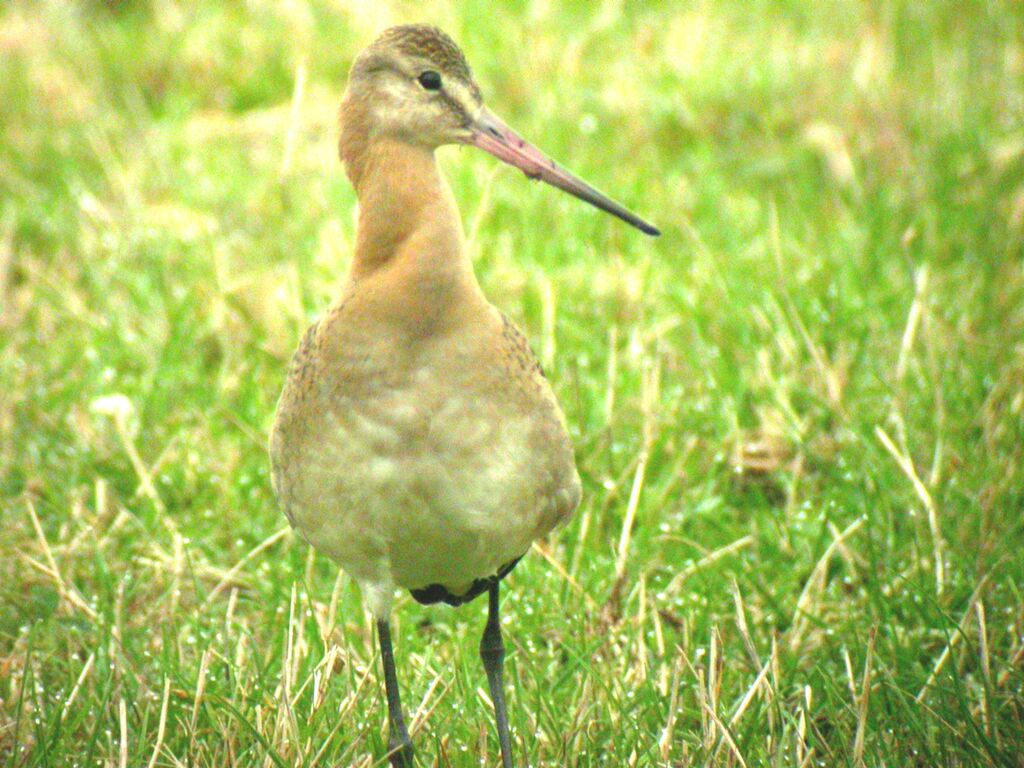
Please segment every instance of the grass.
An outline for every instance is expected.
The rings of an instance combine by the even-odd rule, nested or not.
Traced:
[[[491,106],[549,152],[663,227],[655,242],[468,149],[441,152],[470,232],[478,276],[490,297],[528,331],[571,422],[586,494],[577,517],[515,570],[505,596],[511,717],[519,762],[537,766],[1021,766],[1024,747],[1024,18],[1017,3],[816,2],[386,3],[78,3],[9,1],[0,11],[0,760],[6,766],[382,765],[386,721],[372,626],[353,584],[288,532],[271,494],[265,441],[288,358],[303,328],[334,296],[350,256],[354,197],[335,158],[335,109],[352,55],[390,22],[431,19],[461,40]],[[398,663],[421,765],[496,765],[498,752],[476,648],[485,606],[427,609],[403,598],[394,621]]]

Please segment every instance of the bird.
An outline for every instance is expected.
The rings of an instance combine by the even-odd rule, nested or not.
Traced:
[[[384,679],[388,724],[388,758],[393,768],[411,768],[415,756],[401,704],[389,621],[397,592],[404,588],[420,603],[459,606],[487,593],[488,614],[479,649],[492,699],[503,767],[512,768],[512,754],[504,687],[499,585],[534,543],[570,517],[581,500],[581,483],[565,418],[524,334],[486,298],[474,274],[454,196],[434,157],[437,147],[452,144],[473,145],[537,179],[563,190],[654,236],[659,230],[551,160],[488,110],[462,50],[446,33],[431,25],[389,27],[353,59],[339,113],[339,156],[359,202],[354,251],[341,294],[301,338],[286,375],[270,435],[271,477],[280,508],[299,535],[356,581],[376,627]]]

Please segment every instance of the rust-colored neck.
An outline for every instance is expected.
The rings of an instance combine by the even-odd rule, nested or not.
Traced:
[[[400,321],[405,314],[418,326],[450,322],[463,304],[476,304],[482,297],[466,252],[460,216],[448,184],[441,173],[431,148],[408,143],[393,137],[372,134],[360,106],[347,99],[342,108],[342,129],[339,151],[360,203],[354,255],[349,277],[350,285],[367,284],[365,293],[377,296],[375,313]]]
[[[358,100],[347,97],[342,106],[341,134],[339,153],[359,199],[359,214],[352,277],[358,279],[398,259],[415,261],[422,268],[463,269],[469,266],[465,256],[461,220],[449,187],[441,173],[431,148],[407,143],[393,137],[373,135],[365,106]]]

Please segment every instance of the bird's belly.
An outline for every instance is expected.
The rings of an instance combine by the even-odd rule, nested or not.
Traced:
[[[364,398],[333,398],[318,427],[316,439],[305,441],[300,460],[290,460],[291,471],[278,472],[278,491],[294,525],[312,545],[332,558],[370,591],[443,585],[458,595],[476,579],[494,574],[500,566],[522,555],[536,538],[545,534],[575,507],[580,491],[565,433],[554,443],[543,438],[551,429],[549,412],[518,408],[495,393],[479,392],[462,396],[414,386]]]

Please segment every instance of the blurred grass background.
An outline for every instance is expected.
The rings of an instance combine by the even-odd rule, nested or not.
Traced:
[[[390,23],[431,21],[462,43],[490,105],[541,147],[663,228],[655,242],[466,148],[440,153],[462,209],[482,286],[527,331],[557,390],[574,433],[586,496],[575,520],[516,569],[505,590],[511,715],[519,762],[537,766],[762,765],[1024,765],[1024,485],[1024,12],[1018,2],[506,2],[111,2],[6,2],[0,8],[0,753],[4,765],[382,765],[385,717],[372,626],[354,585],[288,533],[270,493],[265,440],[288,358],[301,332],[338,290],[353,240],[353,194],[334,155],[336,107],[353,54]],[[405,598],[395,617],[398,663],[421,765],[496,765],[498,750],[476,648],[485,608],[423,608]]]

